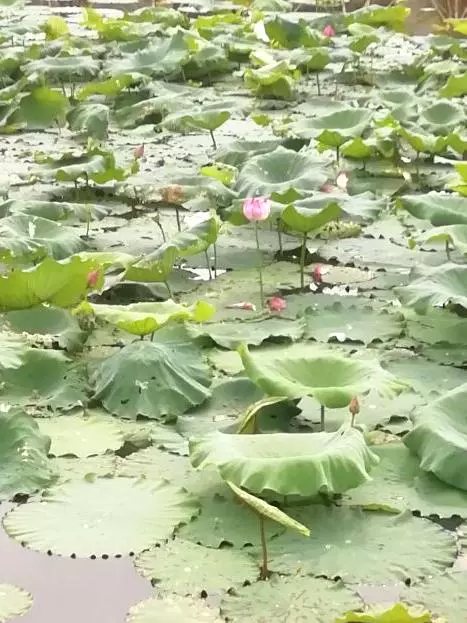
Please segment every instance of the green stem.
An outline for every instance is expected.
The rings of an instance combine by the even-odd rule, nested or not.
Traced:
[[[176,217],[177,226],[179,233],[181,230],[181,225],[180,218],[179,209],[178,205],[175,205]]]
[[[351,414],[351,427],[353,428],[355,424],[355,416],[356,418],[355,414]]]
[[[258,227],[258,223],[256,220],[254,224],[255,226],[255,232],[256,244],[258,256],[258,263],[259,279],[260,293],[261,307],[264,308],[264,293],[263,286],[262,263],[262,256],[259,243]]]
[[[214,267],[214,278],[218,277],[217,276],[217,247],[215,242],[213,245],[214,264],[213,269]]]
[[[301,251],[300,260],[300,285],[301,289],[304,289],[305,285],[304,270],[305,264],[307,236],[307,233],[304,233]]]
[[[282,238],[281,221],[278,221],[277,224],[277,233],[278,237],[279,253],[281,257],[283,252]]]
[[[319,97],[321,95],[320,82],[319,75],[319,71],[317,71],[316,74],[316,79],[317,93]]]
[[[340,148],[338,145],[336,148],[336,162],[339,167],[340,161]]]
[[[320,408],[320,431],[323,432],[324,432],[325,428],[325,409],[324,405],[321,405]]]
[[[217,146],[216,141],[214,136],[214,132],[211,130],[209,130],[210,134],[214,149],[217,150]]]
[[[262,563],[260,573],[260,580],[267,580],[269,576],[268,563],[268,557],[266,540],[264,522],[264,518],[259,514],[260,530],[261,541],[262,555]]]
[[[169,297],[169,298],[173,299],[173,293],[171,288],[167,280],[165,280],[164,283],[166,287]]]
[[[208,253],[208,250],[205,250],[205,255],[207,270],[208,270],[209,280],[212,280],[212,274],[211,270],[210,261]]]
[[[451,261],[451,255],[449,243],[449,242],[448,238],[445,242],[445,250],[448,262],[449,261]]]

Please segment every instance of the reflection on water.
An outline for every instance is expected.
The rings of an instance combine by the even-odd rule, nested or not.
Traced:
[[[0,534],[0,583],[13,584],[30,592],[33,597],[33,606],[27,614],[8,623],[124,623],[126,614],[131,605],[150,596],[153,592],[150,584],[136,573],[129,558],[100,560],[64,558],[56,556],[49,556],[22,547],[1,529]],[[13,506],[2,504],[0,508],[0,517]]]

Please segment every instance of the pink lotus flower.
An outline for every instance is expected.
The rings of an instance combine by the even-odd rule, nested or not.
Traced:
[[[243,214],[249,221],[254,222],[262,221],[267,219],[270,213],[271,209],[271,201],[266,197],[251,197],[245,199],[243,203]]]
[[[355,423],[355,419],[356,417],[360,412],[360,406],[359,401],[357,396],[354,396],[351,401],[349,405],[349,411],[351,415],[351,426],[353,427]]]
[[[94,288],[96,285],[98,281],[100,275],[99,270],[93,270],[88,273],[87,278],[87,287],[90,288]]]
[[[322,35],[326,37],[334,37],[336,33],[336,32],[332,25],[328,24],[323,28]]]
[[[312,274],[315,285],[316,284],[322,283],[322,274],[321,265],[317,264],[313,270]]]
[[[268,307],[270,312],[282,312],[287,306],[286,300],[280,297],[272,297],[267,300],[267,305]]]
[[[335,192],[333,191],[337,190],[337,187],[330,183],[325,183],[320,189],[321,192],[330,193]]]
[[[133,153],[135,161],[136,160],[141,159],[144,157],[145,149],[144,143],[135,148]]]
[[[242,301],[243,302],[233,303],[226,305],[227,310],[228,309],[236,309],[236,308],[248,311],[256,311],[256,306],[250,302]]]

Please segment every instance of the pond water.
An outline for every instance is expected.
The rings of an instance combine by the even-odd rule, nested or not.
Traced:
[[[124,623],[126,615],[131,605],[150,596],[153,592],[151,585],[136,573],[129,558],[100,560],[63,558],[58,556],[48,556],[23,547],[0,529],[0,583],[13,584],[24,589],[32,594],[34,598],[33,606],[27,614],[19,618],[9,621],[9,623]],[[13,507],[2,503],[0,507],[0,518]]]

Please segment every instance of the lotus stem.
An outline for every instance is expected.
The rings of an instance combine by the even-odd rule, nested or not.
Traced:
[[[340,147],[338,146],[336,146],[336,163],[339,167],[340,161]]]
[[[87,208],[86,228],[85,237],[86,240],[89,240],[89,234],[91,218],[91,212],[90,205],[88,205]]]
[[[205,254],[206,264],[208,272],[209,280],[212,280],[212,274],[209,256],[207,248],[204,252]]]
[[[214,132],[211,130],[209,130],[210,134],[214,149],[217,150],[217,144],[214,136]]]
[[[281,221],[278,220],[277,223],[278,247],[279,245],[279,253],[281,256],[283,252],[282,237]]]
[[[258,224],[255,220],[255,233],[256,245],[258,256],[258,265],[259,281],[260,293],[261,307],[264,308],[264,290],[263,286],[262,263],[262,255],[259,243]]]
[[[448,262],[449,261],[451,261],[451,253],[450,248],[449,241],[450,240],[446,239],[445,244],[445,250]]]
[[[354,428],[355,426],[355,424],[356,414],[351,414],[351,427]]]
[[[214,267],[213,265],[214,273],[214,278],[218,277],[217,276],[217,247],[215,242],[213,245]]]
[[[323,432],[325,431],[325,407],[324,405],[320,405],[320,431]]]
[[[307,237],[307,233],[304,233],[301,251],[300,260],[300,285],[301,289],[304,289],[305,285],[304,271],[305,263],[306,249]]]
[[[170,299],[174,299],[172,290],[167,280],[165,280],[164,283],[165,285]]]
[[[419,162],[420,152],[417,152],[416,157],[416,170],[417,182],[421,181],[420,180],[420,164]]]
[[[177,204],[175,204],[176,218],[178,231],[180,232],[181,230],[181,226],[180,217],[179,208]]]
[[[319,75],[319,71],[317,71],[315,75],[316,75],[316,79],[317,93],[319,97],[321,94],[320,82]]]
[[[265,532],[264,519],[261,515],[259,515],[260,529],[261,542],[262,554],[262,563],[260,571],[260,580],[267,580],[269,576],[268,563],[268,556],[266,540]]]

